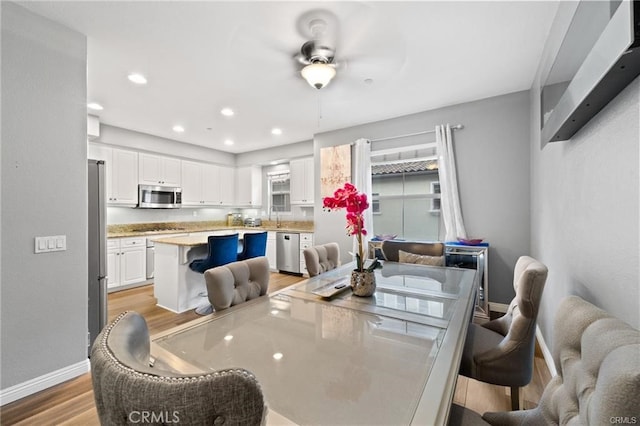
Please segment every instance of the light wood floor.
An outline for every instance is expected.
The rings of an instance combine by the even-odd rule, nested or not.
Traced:
[[[80,426],[99,425],[93,394],[90,374],[88,373],[4,406],[0,407],[0,422],[1,426],[16,425],[76,425]],[[109,321],[124,310],[133,310],[142,314],[147,322],[152,335],[200,317],[193,310],[180,314],[176,314],[156,306],[152,285],[109,294]],[[459,376],[453,401],[480,413],[487,411],[508,411],[510,407],[510,396],[508,388],[487,384]],[[534,377],[531,384],[521,390],[524,408],[532,408],[537,404],[543,389],[551,378],[542,357],[535,357]],[[296,276],[272,273],[269,288],[270,293],[298,282],[302,279]]]

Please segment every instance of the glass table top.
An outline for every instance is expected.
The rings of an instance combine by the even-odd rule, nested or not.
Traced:
[[[328,284],[322,280],[340,279],[348,269],[313,278],[284,291],[240,305],[205,322],[156,339],[154,343],[164,350],[203,371],[240,367],[254,372],[262,387],[269,408],[297,424],[410,424],[425,393],[425,388],[442,347],[449,351],[448,325],[471,294],[473,280],[454,274],[440,282],[437,276],[387,276],[377,275],[378,289],[374,297],[358,298],[348,290],[327,301],[310,293],[316,286]],[[446,275],[447,271],[435,271],[439,274]]]

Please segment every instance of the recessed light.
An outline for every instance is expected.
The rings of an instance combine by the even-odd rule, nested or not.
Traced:
[[[173,131],[179,133],[183,133],[185,130],[183,126],[179,125],[176,125],[172,127]]]
[[[141,74],[137,73],[132,73],[128,75],[128,79],[132,82],[136,84],[142,85],[147,84],[147,80],[146,77]]]
[[[234,141],[229,139],[228,139],[224,141],[224,144],[228,146],[230,146],[234,144]]]
[[[219,112],[223,115],[229,117],[233,116],[235,113],[231,108],[225,107]]]
[[[281,135],[282,133],[282,129],[278,128],[273,128],[271,131],[272,134],[275,135]]]
[[[273,354],[273,358],[276,360],[281,360],[283,358],[283,354],[278,352]]]
[[[93,102],[87,104],[87,107],[92,110],[99,111],[103,110],[104,109],[103,106],[97,103]]]
[[[225,341],[231,341],[233,339],[233,335],[226,335],[224,338]]]
[[[271,165],[275,165],[279,164],[279,161],[278,160],[274,160],[270,162]]]

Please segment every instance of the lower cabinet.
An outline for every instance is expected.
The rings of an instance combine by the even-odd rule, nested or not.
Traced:
[[[113,289],[120,286],[124,286],[141,282],[146,281],[146,238],[142,237],[130,237],[128,238],[122,238],[108,239],[107,248],[107,284],[109,289]]]
[[[303,252],[305,249],[313,246],[313,241],[314,233],[300,233],[300,240],[299,244],[300,246],[300,272],[305,276],[309,276],[306,268],[306,264]]]

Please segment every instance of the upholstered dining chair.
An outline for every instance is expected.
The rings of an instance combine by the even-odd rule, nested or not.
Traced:
[[[439,259],[431,259],[434,260],[438,260],[438,263],[444,266],[444,244],[437,242],[402,241],[402,240],[384,240],[381,244],[381,250],[385,260],[395,262],[403,262],[400,258],[403,253],[402,252],[422,256],[428,256]],[[409,263],[419,263],[419,261],[413,261]]]
[[[189,266],[192,270],[199,273],[203,273],[208,269],[236,261],[238,257],[238,245],[239,237],[237,233],[236,234],[226,235],[213,235],[208,237],[208,254],[206,258],[193,260]]]
[[[329,270],[337,268],[340,264],[340,252],[339,245],[334,242],[313,246],[303,250],[303,255],[305,259],[306,267],[310,277],[318,275]]]
[[[638,422],[640,399],[640,331],[632,327],[577,296],[569,296],[562,301],[556,315],[553,331],[553,359],[557,373],[545,387],[537,407],[529,410],[502,412],[488,412],[481,416],[473,411],[453,404],[449,416],[449,426],[497,425],[506,426],[570,425],[587,425],[626,424]]]
[[[268,290],[270,275],[269,263],[267,257],[263,256],[248,259],[231,263],[207,270],[204,275],[207,288],[208,298],[211,305],[216,312],[255,298],[265,295]]]
[[[208,254],[206,258],[193,260],[189,266],[191,270],[203,274],[206,270],[229,263],[237,261],[238,255],[239,234],[208,236]],[[206,301],[195,309],[195,312],[200,315],[210,315],[213,311],[211,304]],[[202,291],[199,296],[206,298],[208,293]]]
[[[143,415],[157,419],[153,424],[164,424],[177,423],[191,425],[201,424],[218,425],[261,425],[265,414],[265,403],[259,382],[251,372],[241,368],[208,371],[195,374],[181,374],[156,361],[150,360],[150,338],[146,322],[142,316],[135,312],[129,311],[121,314],[99,334],[93,344],[90,357],[92,382],[97,412],[101,425],[130,425],[141,421]]]
[[[505,315],[497,319],[481,324],[470,324],[468,329],[460,367],[460,374],[477,380],[496,385],[511,387],[511,401],[513,410],[519,409],[519,388],[528,384],[532,379],[535,343],[536,320],[548,270],[544,264],[528,256],[521,256],[516,263],[514,271],[513,285],[516,295],[511,302]]]
[[[237,260],[244,260],[256,257],[265,256],[266,252],[267,236],[268,233],[266,232],[252,233],[245,233],[243,237],[242,247],[242,251],[238,255]]]

